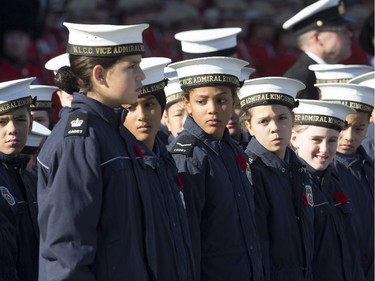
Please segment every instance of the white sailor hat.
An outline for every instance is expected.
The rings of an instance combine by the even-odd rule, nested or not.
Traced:
[[[311,64],[308,68],[315,73],[316,79],[316,84],[329,83],[348,83],[349,80],[357,76],[374,70],[373,66],[365,65],[355,65],[333,64]]]
[[[347,82],[349,83],[356,84],[370,87],[374,89],[375,87],[375,71],[371,71],[371,72],[366,73],[355,77],[352,79]]]
[[[0,115],[17,109],[22,107],[31,105],[34,102],[30,94],[30,84],[35,80],[35,76],[30,78],[27,78],[8,81],[0,83]]]
[[[241,32],[242,28],[235,27],[233,28],[221,28],[209,29],[193,30],[176,33],[174,37],[181,42],[181,47],[183,54],[184,59],[189,59],[201,57],[220,56],[231,56],[237,53],[237,34]]]
[[[148,57],[141,60],[140,66],[145,75],[145,80],[142,81],[143,84],[142,89],[142,93],[138,96],[141,98],[149,94],[154,95],[157,99],[163,110],[165,109],[166,100],[164,90],[165,85],[166,87],[166,80],[164,77],[164,69],[171,61],[171,59],[163,57]]]
[[[300,125],[309,125],[330,128],[335,130],[340,131],[345,127],[346,123],[346,117],[347,115],[355,113],[355,110],[347,106],[340,103],[334,103],[326,101],[318,100],[311,100],[299,99],[299,106],[293,109],[295,116],[295,124]]]
[[[245,80],[243,85],[240,89],[238,93],[239,98],[241,102],[241,108],[245,111],[250,108],[255,106],[275,104],[279,104],[284,105],[290,108],[293,108],[299,104],[295,100],[297,93],[305,88],[305,85],[301,82],[297,80],[289,78],[283,77],[265,77],[263,78],[258,78],[247,80]]]
[[[316,84],[315,86],[319,88],[321,92],[321,99],[327,101],[339,103],[344,104],[358,111],[370,113],[372,112],[374,105],[374,89],[366,86],[347,83],[328,83],[324,84]]]
[[[144,51],[142,32],[149,26],[148,24],[128,25],[116,25],[94,24],[77,24],[64,22],[63,24],[69,29],[68,48],[68,53],[74,55],[110,57],[128,55],[142,54]]]
[[[172,78],[177,77],[177,73],[176,70],[167,66],[164,69],[164,77],[168,79]]]
[[[52,58],[45,63],[45,68],[54,72],[55,75],[60,68],[64,66],[70,66],[69,55],[68,53],[64,53],[64,54],[59,55]]]
[[[250,75],[254,72],[255,72],[255,69],[250,67],[243,67],[241,70],[240,76],[239,79],[240,81],[244,81],[249,79]]]
[[[31,110],[40,110],[51,109],[52,107],[52,96],[55,91],[59,89],[58,87],[46,85],[30,85],[30,93],[32,97],[32,98],[36,98],[36,100],[35,104],[31,105]]]
[[[241,69],[249,63],[246,61],[230,57],[223,57],[204,57],[182,61],[171,64],[168,66],[176,70],[180,81],[180,85],[183,90],[191,88],[220,85],[229,86],[240,87],[239,77],[241,73]]]
[[[329,26],[336,26],[347,25],[353,23],[353,20],[348,18],[344,16],[345,10],[344,4],[343,0],[319,0],[308,6],[303,9],[284,23],[282,27],[286,30],[291,30],[299,34],[301,34],[308,31],[326,27]]]
[[[50,135],[51,131],[48,128],[41,124],[35,121],[33,121],[32,125],[32,129],[30,133],[28,135],[27,141],[25,146],[27,147],[31,147],[38,148],[45,137]]]
[[[172,104],[181,100],[181,97],[183,93],[183,91],[180,86],[179,79],[177,76],[175,77],[169,78],[166,87],[164,88],[166,99],[166,104],[167,106]]]

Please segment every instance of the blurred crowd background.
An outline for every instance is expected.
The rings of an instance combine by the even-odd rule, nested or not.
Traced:
[[[0,0],[1,4],[0,15],[1,55],[0,64],[0,81],[4,81],[33,76],[37,77],[35,84],[46,84],[53,85],[53,74],[45,69],[44,65],[49,59],[66,51],[68,30],[61,24],[64,22],[108,24],[126,24],[149,23],[151,27],[144,32],[146,51],[145,56],[162,56],[171,58],[174,62],[182,59],[180,42],[173,37],[177,32],[194,29],[226,27],[241,27],[242,31],[238,38],[238,57],[247,61],[257,70],[251,77],[281,76],[296,60],[300,52],[296,45],[295,35],[282,29],[282,24],[297,12],[315,1],[307,0],[182,0],[59,0]],[[352,56],[341,63],[348,64],[371,64],[372,55],[366,52],[358,43],[359,32],[368,16],[374,11],[374,0],[345,0],[346,15],[356,20],[353,30],[353,47]]]

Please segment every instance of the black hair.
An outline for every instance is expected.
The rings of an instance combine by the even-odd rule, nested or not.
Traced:
[[[75,92],[79,92],[79,88],[78,86],[77,79],[69,66],[62,66],[57,72],[54,78],[55,85],[60,89],[71,95]]]

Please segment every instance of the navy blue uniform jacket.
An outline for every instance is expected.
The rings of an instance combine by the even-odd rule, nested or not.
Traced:
[[[298,59],[293,66],[288,69],[282,76],[298,80],[305,84],[306,88],[297,93],[296,99],[310,99],[319,100],[319,90],[313,85],[316,84],[316,77],[314,71],[309,70],[307,66],[317,63],[312,59],[305,53],[302,53]]]
[[[313,269],[314,281],[330,281],[334,280],[347,281],[360,281],[364,280],[364,276],[359,264],[359,251],[352,219],[352,207],[348,197],[342,190],[337,175],[334,174],[331,165],[324,171],[316,171],[305,162],[301,160],[307,166],[313,187],[313,201],[315,218],[314,221],[314,250]]]
[[[168,281],[183,280],[194,280],[194,269],[192,248],[188,224],[182,192],[183,188],[177,174],[177,169],[173,159],[167,150],[162,140],[157,137],[155,141],[153,152],[142,142],[136,142],[140,149],[140,156],[138,160],[140,175],[139,179],[144,187],[141,191],[144,204],[144,217],[146,234],[149,238],[149,243],[146,249],[150,254],[152,271],[154,276],[153,280],[164,280]]]
[[[217,140],[208,135],[193,121],[191,117],[187,117],[184,125],[184,129],[171,144],[169,148],[174,158],[184,185],[184,193],[196,265],[200,273],[199,280],[225,281],[234,280],[238,281],[263,280],[260,248],[255,227],[253,193],[253,188],[247,177],[248,166],[245,155],[239,146],[235,143],[226,130],[222,140]]]
[[[14,194],[11,193],[10,188],[12,181],[8,181],[7,174],[8,168],[1,163],[0,166],[0,246],[0,280],[9,281],[19,281],[16,268],[17,258],[16,217],[17,203]],[[1,153],[0,157],[3,156]]]
[[[308,189],[306,172],[293,151],[287,147],[286,157],[284,161],[274,154],[265,149],[256,139],[252,138],[245,151],[250,157],[253,182],[255,190],[255,201],[256,209],[255,214],[259,236],[261,240],[262,253],[266,276],[266,280],[279,281],[291,281],[312,280],[312,271],[311,266],[313,254],[313,210],[309,204],[304,204],[304,196],[312,192]]]
[[[353,211],[353,223],[358,237],[360,253],[360,262],[366,278],[366,281],[374,280],[374,162],[366,153],[366,152],[361,145],[355,155],[345,155],[337,152],[333,164],[334,169],[340,180],[340,185],[344,193],[348,195]]]
[[[159,228],[158,213],[152,214],[158,202],[151,202],[150,188],[139,169],[144,165],[139,148],[136,144],[135,139],[123,125],[125,114],[123,110],[109,108],[98,102],[81,94],[77,94],[73,96],[72,109],[64,113],[43,146],[38,158],[38,195],[39,211],[38,220],[40,228],[40,280],[83,280],[87,281],[126,280],[148,281],[153,280],[171,280],[175,277],[174,272],[183,272],[174,268],[172,263],[160,265],[157,259],[163,255],[162,250],[167,255],[171,254],[170,249],[159,249],[155,237],[156,231],[159,235],[166,229]],[[165,220],[160,226],[165,226]],[[162,242],[167,243],[165,238]]]
[[[16,217],[16,226],[17,254],[17,273],[20,281],[34,281],[38,280],[39,233],[37,223],[37,209],[35,192],[28,183],[23,181],[22,174],[27,173],[25,168],[29,158],[25,156],[20,156],[12,157],[4,154],[0,154],[0,159],[1,163],[0,168],[0,172],[1,178],[5,181],[4,185],[14,197],[15,201],[15,206],[12,208]]]

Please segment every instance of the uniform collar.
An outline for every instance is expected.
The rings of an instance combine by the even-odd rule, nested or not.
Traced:
[[[220,143],[223,142],[228,142],[233,141],[227,129],[225,129],[223,137],[221,140],[218,140],[204,132],[204,130],[197,125],[193,119],[189,116],[188,115],[184,124],[184,129],[201,141],[217,154],[221,153],[220,152]]]
[[[25,169],[30,159],[30,157],[26,155],[11,156],[1,153],[0,154],[0,162],[1,162],[8,167],[12,166],[13,167],[17,169]]]
[[[168,153],[164,144],[157,136],[155,140],[154,146],[152,151],[142,142],[137,141],[137,145],[138,145],[143,155],[142,156],[144,163],[144,164],[149,166],[153,169],[155,169],[158,162],[161,157],[168,157],[167,153]]]
[[[349,167],[354,164],[360,161],[361,162],[367,162],[372,163],[372,161],[370,157],[367,154],[365,150],[362,145],[357,149],[357,150],[355,154],[351,155],[347,155],[337,152],[336,151],[335,159],[347,167]]]
[[[290,153],[289,149],[286,150],[286,154],[285,155],[284,160],[280,159],[278,156],[264,148],[257,140],[255,137],[252,137],[248,145],[247,146],[247,150],[251,151],[252,152],[258,157],[268,166],[274,168],[286,168],[290,158]]]
[[[320,64],[328,64],[325,61],[316,55],[309,51],[305,51],[306,55],[308,56],[317,63]]]
[[[110,125],[115,128],[118,128],[122,124],[126,117],[127,111],[122,108],[112,108],[105,105],[87,96],[82,93],[75,93],[73,95],[72,106],[71,104],[72,109],[82,109],[90,112],[94,112],[97,114]]]

